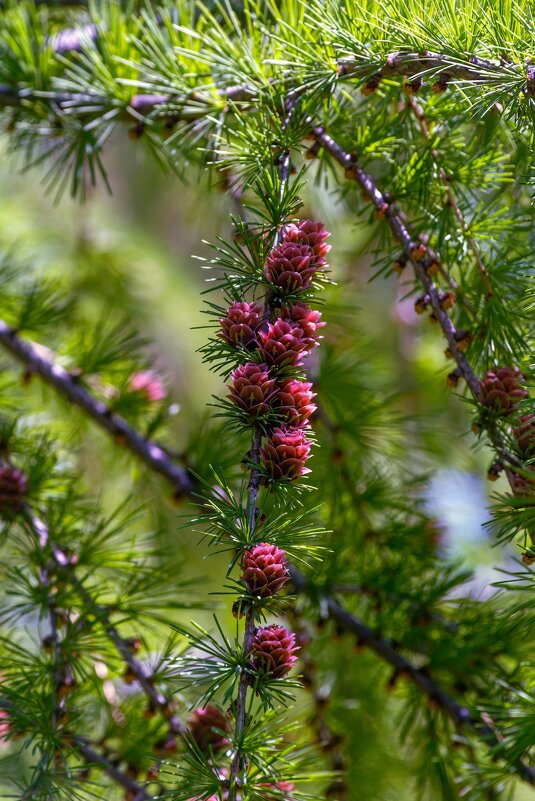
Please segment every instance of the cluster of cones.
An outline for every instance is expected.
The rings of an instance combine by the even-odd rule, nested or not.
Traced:
[[[311,443],[307,438],[310,417],[316,409],[311,383],[294,377],[292,373],[303,364],[303,358],[318,345],[318,331],[322,327],[321,314],[299,299],[299,293],[309,288],[318,272],[327,269],[326,257],[330,247],[326,242],[329,235],[321,223],[304,220],[284,226],[279,242],[270,253],[263,270],[270,288],[271,306],[276,306],[276,318],[272,321],[258,303],[239,301],[232,304],[220,321],[220,336],[229,345],[241,350],[249,359],[237,367],[231,375],[229,398],[254,425],[263,422],[262,430],[267,432],[260,451],[261,460],[267,476],[274,480],[293,480],[309,472],[306,463],[310,455]],[[261,600],[276,595],[288,580],[289,576],[285,552],[271,543],[258,543],[244,553],[241,578],[253,596]],[[256,672],[278,679],[286,676],[296,661],[295,635],[277,624],[256,628],[251,649],[251,665]]]
[[[516,367],[500,367],[486,373],[480,383],[479,401],[494,417],[511,418],[517,413],[520,402],[528,398],[528,392],[522,372]],[[520,470],[512,469],[512,487],[515,495],[525,498],[535,497],[535,464],[532,463],[535,458],[535,411],[518,417],[512,431],[518,454],[523,464]]]
[[[292,371],[302,366],[304,357],[318,345],[318,331],[323,325],[320,313],[298,299],[299,293],[309,288],[319,272],[325,271],[329,246],[325,243],[329,234],[320,223],[304,220],[285,227],[280,241],[272,251],[266,262],[264,273],[274,297],[279,301],[276,320],[268,320],[259,304],[243,302],[234,302],[220,320],[220,335],[228,345],[241,349],[251,357],[231,373],[230,400],[253,422],[274,420],[261,451],[262,462],[268,476],[273,479],[295,479],[309,472],[305,464],[310,455],[311,444],[306,433],[310,417],[316,409],[311,383],[291,377]]]
[[[269,287],[265,310],[255,302],[235,301],[220,320],[220,338],[244,356],[244,360],[230,375],[229,399],[262,437],[260,454],[265,480],[293,480],[309,472],[306,463],[310,455],[311,443],[307,438],[310,418],[316,409],[312,384],[295,376],[305,357],[318,345],[318,331],[323,325],[320,313],[310,308],[298,295],[310,287],[318,273],[326,268],[326,256],[329,250],[326,240],[329,235],[321,223],[305,220],[285,226],[264,267],[265,284]],[[241,580],[255,603],[276,595],[290,578],[285,551],[272,543],[262,542],[251,546],[243,554]],[[284,678],[295,665],[297,648],[294,635],[281,625],[273,624],[255,628],[248,656],[250,669],[259,676],[275,680]],[[229,721],[220,708],[210,705],[196,711],[187,722],[191,735],[201,750],[218,751],[228,746]],[[268,799],[270,788],[275,792],[272,798],[292,800],[293,785],[281,781],[263,785]],[[225,787],[225,775],[221,774],[221,784]]]

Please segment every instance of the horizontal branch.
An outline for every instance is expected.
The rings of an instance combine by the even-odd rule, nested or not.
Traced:
[[[396,52],[388,54],[382,67],[372,73],[368,64],[364,65],[356,59],[349,58],[341,59],[338,65],[339,76],[360,78],[372,75],[375,77],[384,78],[399,76],[412,77],[422,77],[427,74],[440,75],[442,80],[481,83],[486,83],[495,79],[505,65],[475,56],[467,56],[465,60],[457,59],[442,53],[427,51],[416,53]]]
[[[504,67],[511,68],[508,62],[499,62],[467,54],[465,58],[456,58],[443,53],[424,50],[420,52],[392,52],[385,57],[383,64],[378,70],[353,58],[340,58],[337,63],[339,77],[362,78],[370,76],[381,78],[400,76],[410,77],[423,76],[427,74],[439,75],[442,82],[457,81],[482,84],[494,81],[503,71]],[[70,52],[80,52],[88,42],[95,43],[98,39],[98,27],[91,23],[78,28],[66,29],[53,36],[52,47],[55,53],[64,55]],[[528,90],[533,79],[528,65],[526,72]],[[74,4],[69,0],[55,0],[61,4],[68,5]],[[158,23],[162,24],[158,16]]]
[[[107,407],[105,403],[93,397],[68,371],[41,355],[33,344],[19,336],[15,330],[0,319],[0,345],[33,373],[38,375],[64,398],[81,409],[103,429],[122,443],[146,465],[152,470],[168,479],[172,484],[177,496],[193,494],[194,482],[185,468],[179,466],[169,458],[165,451],[155,442],[144,437],[134,429],[121,417]]]

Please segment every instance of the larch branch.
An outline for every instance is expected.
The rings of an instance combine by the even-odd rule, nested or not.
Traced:
[[[417,687],[443,710],[457,727],[470,729],[493,749],[500,742],[494,729],[486,723],[473,716],[467,708],[457,703],[428,673],[416,667],[396,650],[392,644],[350,613],[335,599],[329,596],[322,596],[322,608],[327,617],[332,620],[345,631],[355,635],[358,643],[368,648],[395,669],[396,674],[410,679]],[[529,784],[535,787],[535,768],[525,765],[520,759],[512,763],[516,774]],[[305,577],[292,567],[291,572],[295,592],[307,594],[311,589]]]
[[[155,472],[166,477],[173,485],[176,495],[191,495],[194,490],[194,482],[186,469],[176,464],[157,443],[144,437],[133,428],[120,416],[108,408],[105,403],[95,398],[65,369],[49,360],[39,353],[38,348],[29,341],[24,339],[0,319],[0,346],[56,390],[62,397],[81,409],[104,430],[121,442],[146,465]]]
[[[412,263],[417,277],[428,295],[434,315],[442,330],[448,345],[448,350],[453,358],[473,397],[477,402],[480,391],[480,381],[459,345],[462,333],[457,330],[446,310],[442,307],[439,290],[429,273],[434,264],[438,270],[440,258],[429,247],[420,255],[421,243],[412,237],[404,216],[390,200],[382,193],[373,177],[360,166],[356,156],[345,151],[326,131],[322,126],[312,128],[311,132],[316,142],[324,148],[344,169],[346,178],[357,182],[376,209],[383,216],[406,256]],[[511,481],[511,468],[518,464],[516,457],[508,451],[496,426],[490,425],[486,428],[489,439],[508,471],[508,476]]]

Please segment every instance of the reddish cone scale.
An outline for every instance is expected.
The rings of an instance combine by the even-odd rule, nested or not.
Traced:
[[[213,705],[209,704],[205,707],[201,707],[195,710],[190,716],[187,723],[192,736],[201,751],[208,752],[210,749],[215,752],[222,750],[228,744],[228,740],[222,736],[220,732],[229,732],[229,723],[228,719],[220,709]]]
[[[283,241],[306,245],[310,246],[313,250],[317,259],[324,260],[331,247],[330,245],[326,244],[326,240],[330,235],[321,222],[316,222],[309,220],[302,220],[296,223],[290,223],[284,230]]]
[[[237,367],[231,374],[232,384],[228,385],[230,390],[229,398],[241,409],[252,417],[264,416],[269,410],[277,392],[275,379],[270,377],[267,364],[258,364],[254,362],[248,362]]]
[[[326,325],[321,320],[321,313],[308,307],[306,303],[300,301],[290,307],[286,305],[282,306],[280,312],[280,318],[286,321],[291,322],[299,326],[307,339],[307,350],[311,350],[319,344],[317,337],[318,329]]]
[[[311,442],[306,439],[306,433],[301,429],[292,428],[283,424],[272,431],[261,451],[263,464],[271,478],[278,479],[286,478],[294,479],[299,477],[311,471],[304,465],[310,455]]]
[[[262,308],[257,304],[237,301],[231,305],[227,311],[226,316],[219,320],[221,328],[220,335],[229,345],[236,346],[241,345],[247,348],[251,347],[255,344],[257,331],[262,322]]]
[[[284,416],[288,424],[295,427],[300,427],[306,425],[311,415],[313,414],[317,407],[312,401],[316,394],[311,390],[312,386],[312,382],[302,382],[295,379],[288,379],[281,384],[277,398],[278,409],[279,413]]]
[[[21,510],[28,488],[28,481],[26,475],[18,469],[10,466],[2,466],[0,469],[0,512],[7,514],[15,514]]]
[[[526,456],[535,455],[535,413],[530,413],[530,414],[519,417],[518,426],[514,429],[514,433],[517,440],[518,446],[522,453]]]
[[[510,414],[517,406],[519,401],[527,397],[527,391],[523,385],[523,375],[518,368],[503,367],[486,373],[480,384],[480,401],[485,406],[504,416]]]
[[[275,678],[282,678],[288,674],[297,660],[295,653],[299,649],[295,642],[295,635],[282,626],[273,624],[256,630],[253,640],[252,649],[252,663],[257,673],[268,674]]]
[[[259,332],[259,351],[266,364],[278,367],[293,366],[299,366],[305,353],[308,349],[308,340],[303,331],[298,325],[283,320],[280,318],[268,326],[268,330]]]
[[[268,597],[275,595],[289,579],[289,572],[287,567],[286,554],[283,550],[274,545],[266,543],[261,543],[244,552],[243,561],[243,572],[242,579],[255,596]]]
[[[298,241],[289,241],[285,234],[282,241],[274,248],[267,260],[265,267],[265,275],[274,285],[285,292],[294,294],[309,288],[316,273],[326,266],[325,258],[317,253],[323,249],[323,245],[312,246],[304,241],[310,239],[311,235],[301,233],[296,226],[289,226],[287,230],[295,231],[295,237]]]

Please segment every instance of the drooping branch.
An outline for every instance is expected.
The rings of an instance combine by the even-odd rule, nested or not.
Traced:
[[[193,494],[194,482],[186,469],[176,464],[157,443],[144,437],[133,428],[121,417],[107,407],[105,403],[93,397],[68,371],[41,355],[32,343],[22,338],[9,326],[0,319],[0,345],[33,373],[38,375],[64,398],[84,411],[89,417],[141,459],[151,470],[166,477],[172,484],[177,496]]]

